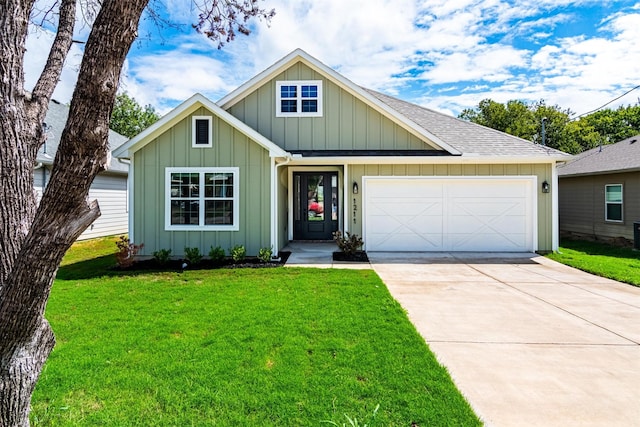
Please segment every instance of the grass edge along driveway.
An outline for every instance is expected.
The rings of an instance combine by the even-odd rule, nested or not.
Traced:
[[[575,268],[600,276],[636,286],[640,286],[640,252],[629,248],[612,246],[601,242],[593,242],[567,239],[561,241],[561,246],[558,253],[552,253],[545,255],[550,259]]]
[[[286,426],[349,425],[346,415],[370,426],[398,426],[481,425],[479,420],[382,282],[372,270],[349,270],[288,268],[121,274],[104,268],[111,264],[109,251],[94,242],[90,252],[82,241],[74,246],[59,273],[46,311],[58,340],[34,394],[31,419],[34,426],[109,425]]]

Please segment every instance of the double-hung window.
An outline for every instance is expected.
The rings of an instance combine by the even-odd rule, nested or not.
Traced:
[[[238,190],[238,168],[166,168],[166,181],[165,230],[218,230],[237,231],[239,227]]]
[[[605,185],[605,221],[622,222],[623,220],[623,188],[622,184],[614,184],[610,185]]]
[[[278,81],[276,84],[276,117],[318,117],[322,116],[322,81]]]

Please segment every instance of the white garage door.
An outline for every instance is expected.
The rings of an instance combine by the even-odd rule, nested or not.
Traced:
[[[408,177],[396,178],[363,177],[364,212],[363,235],[366,251],[481,251],[504,252],[534,251],[536,243],[536,226],[535,177],[504,177],[444,178]]]

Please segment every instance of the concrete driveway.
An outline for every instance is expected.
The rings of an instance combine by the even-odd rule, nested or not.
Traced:
[[[582,272],[533,254],[440,254],[368,253],[371,265],[400,303],[441,363],[446,366],[458,387],[487,426],[640,426],[640,288],[605,279]]]

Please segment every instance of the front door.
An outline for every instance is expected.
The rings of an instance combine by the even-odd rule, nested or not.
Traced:
[[[293,176],[294,184],[294,222],[294,240],[332,240],[332,233],[338,230],[338,172],[295,172]]]

